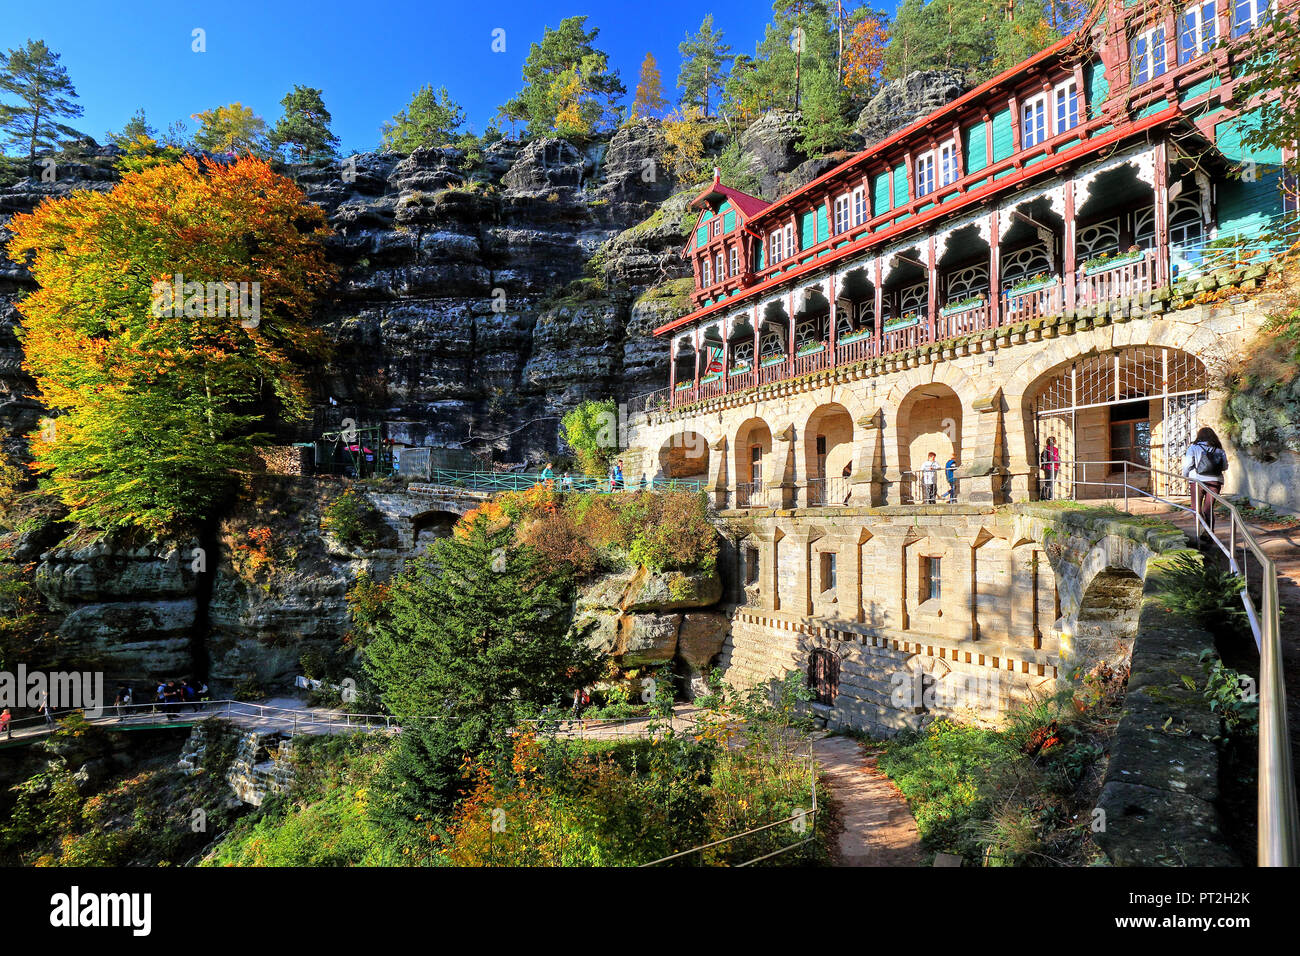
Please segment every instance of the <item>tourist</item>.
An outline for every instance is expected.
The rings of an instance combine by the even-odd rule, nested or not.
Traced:
[[[197,694],[196,689],[190,681],[187,679],[182,682],[181,689],[182,695],[184,702],[190,705],[190,710],[198,711],[197,702]]]
[[[11,738],[12,732],[10,724],[12,719],[10,710],[7,706],[0,714],[0,732],[3,732],[7,738]]]
[[[849,481],[852,471],[851,462],[845,464],[842,470],[842,475],[844,487],[843,504],[848,505],[851,494],[852,487]]]
[[[937,477],[939,469],[935,452],[930,452],[924,465],[922,471],[921,479],[924,492],[924,501],[927,505],[936,503],[937,493]]]
[[[1040,489],[1040,500],[1052,500],[1054,496],[1054,485],[1060,469],[1060,454],[1054,437],[1049,437],[1040,457],[1040,466],[1044,475]]]
[[[615,463],[611,462],[609,469],[607,478],[609,491],[612,492],[616,490],[616,475],[617,467]]]
[[[954,453],[947,461],[944,466],[946,478],[949,487],[947,495],[949,502],[956,502],[956,469],[959,463]]]
[[[1214,499],[1205,490],[1218,494],[1223,486],[1223,475],[1228,467],[1227,455],[1215,431],[1208,427],[1202,427],[1198,432],[1195,440],[1188,448],[1183,459],[1182,473],[1193,483],[1193,501],[1196,512],[1200,514],[1201,520],[1198,524],[1198,542],[1205,543],[1214,532]]]
[[[615,464],[613,472],[613,490],[617,491],[622,490],[624,481],[623,463],[622,459],[618,459]]]
[[[44,717],[47,726],[52,728],[54,724],[53,712],[50,703],[49,696],[47,691],[42,691],[38,710]]]
[[[551,487],[554,480],[554,475],[551,462],[547,462],[542,472],[541,477],[542,483],[549,487]]]
[[[128,704],[130,693],[130,689],[125,685],[119,685],[116,691],[114,705],[119,721],[124,717],[124,709]]]
[[[579,718],[584,710],[590,703],[590,696],[585,688],[580,687],[575,689],[573,699],[572,713],[574,718]]]
[[[561,490],[565,492],[573,492],[573,481],[569,471],[566,470],[561,479]]]

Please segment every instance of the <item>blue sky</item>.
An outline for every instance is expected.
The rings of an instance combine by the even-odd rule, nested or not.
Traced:
[[[3,0],[0,47],[8,50],[29,38],[42,39],[63,58],[86,114],[73,124],[103,142],[106,129],[119,129],[140,106],[157,129],[213,106],[238,100],[272,122],[280,115],[279,101],[294,83],[321,88],[345,150],[363,149],[378,144],[380,124],[401,109],[422,84],[444,85],[465,108],[476,131],[481,132],[499,105],[521,88],[521,67],[530,45],[566,16],[588,14],[588,26],[600,27],[598,45],[609,53],[631,95],[644,53],[655,52],[669,96],[675,98],[679,42],[710,12],[735,52],[751,52],[771,14],[766,0],[658,0],[644,4],[611,0],[579,3],[541,0],[315,0],[222,0],[216,3],[173,0],[74,0],[32,3]],[[193,29],[206,30],[206,53],[191,52]],[[491,52],[492,30],[506,30],[506,52]]]

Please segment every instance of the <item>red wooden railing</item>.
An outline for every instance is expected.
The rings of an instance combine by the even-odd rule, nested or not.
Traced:
[[[993,328],[996,324],[994,311],[986,303],[946,315],[941,313],[936,317],[935,341],[958,337]]]
[[[882,333],[881,348],[882,354],[913,348],[928,342],[928,327],[924,317],[920,317],[918,321],[912,325],[892,330],[887,329]]]
[[[829,367],[829,359],[831,354],[828,346],[823,345],[819,350],[801,355],[795,354],[793,373],[796,377]]]
[[[836,352],[836,363],[838,367],[874,357],[875,349],[875,338],[869,334],[850,342],[842,342],[837,345]]]
[[[758,384],[763,385],[783,380],[792,376],[791,362],[785,360],[766,366],[761,366],[758,370]]]
[[[1116,264],[1108,268],[1093,269],[1091,275],[1086,268],[1080,268],[1077,276],[1076,293],[1078,307],[1089,306],[1114,300],[1154,289],[1156,284],[1157,258],[1154,251],[1147,250],[1138,258]]]
[[[1008,293],[1004,295],[1003,325],[1060,314],[1062,299],[1062,284],[1057,278],[1052,284],[1042,288],[1015,294]]]

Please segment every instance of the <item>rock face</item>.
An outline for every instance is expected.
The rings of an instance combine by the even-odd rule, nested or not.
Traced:
[[[591,647],[611,657],[620,668],[631,669],[675,662],[694,690],[701,689],[694,679],[706,673],[712,660],[721,653],[727,630],[727,617],[719,611],[708,610],[721,600],[723,588],[718,572],[687,574],[672,572],[658,574],[639,568],[595,579],[581,590],[576,603],[574,626]]]
[[[855,129],[864,139],[864,145],[868,146],[886,137],[932,111],[956,99],[971,87],[965,73],[955,70],[916,71],[904,77],[885,84],[863,109],[856,120]]]

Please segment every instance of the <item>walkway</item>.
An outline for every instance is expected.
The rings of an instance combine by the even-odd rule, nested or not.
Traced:
[[[814,739],[813,750],[821,766],[842,826],[833,855],[835,865],[844,867],[919,866],[923,863],[918,828],[904,797],[887,777],[875,768],[874,758],[852,737],[824,735]]]

